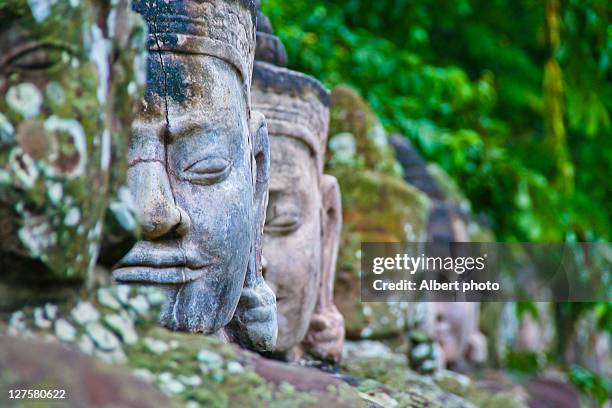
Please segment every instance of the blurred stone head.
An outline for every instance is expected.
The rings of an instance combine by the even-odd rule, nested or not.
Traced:
[[[114,275],[118,281],[162,286],[166,289],[167,300],[161,315],[161,323],[174,330],[213,333],[226,326],[237,311],[238,341],[253,342],[259,324],[271,334],[265,342],[276,336],[274,296],[258,273],[262,231],[267,198],[268,157],[267,132],[263,116],[250,111],[250,86],[255,44],[255,7],[250,0],[178,1],[171,2],[139,0],[134,2],[134,9],[143,15],[149,26],[147,84],[141,112],[134,124],[129,152],[128,184],[137,206],[143,237],[119,263]],[[240,313],[247,310],[254,312],[246,315]]]
[[[121,142],[144,83],[143,26],[131,11],[127,1],[86,0],[78,2],[10,0],[0,3],[0,144],[0,295],[3,306],[13,302],[34,300],[31,295],[40,287],[43,296],[55,294],[50,287],[82,283],[94,266],[99,248],[102,217],[106,208],[112,159],[126,155]]]
[[[428,317],[424,328],[440,345],[443,352],[443,359],[447,365],[456,367],[467,363],[478,364],[485,363],[487,356],[487,343],[486,339],[479,329],[480,313],[480,304],[473,302],[457,302],[451,303],[437,302],[428,304],[429,308]]]
[[[277,351],[284,353],[299,345],[305,337],[316,309],[319,314],[326,314],[332,308],[336,316],[327,316],[315,324],[315,331],[323,331],[333,319],[334,333],[314,340],[335,343],[342,342],[344,335],[342,318],[332,304],[333,282],[341,218],[339,189],[334,178],[323,174],[323,163],[329,123],[329,92],[317,81],[311,77],[263,62],[255,62],[252,96],[254,108],[266,115],[270,137],[271,164],[270,173],[269,201],[264,232],[264,258],[266,262],[264,276],[277,295],[279,331]]]

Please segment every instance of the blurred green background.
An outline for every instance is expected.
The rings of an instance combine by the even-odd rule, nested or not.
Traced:
[[[500,241],[609,241],[612,234],[612,126],[610,118],[612,103],[612,48],[611,3],[607,0],[386,0],[369,1],[349,0],[264,0],[263,10],[270,18],[276,33],[284,41],[289,57],[289,67],[316,76],[329,87],[344,83],[353,86],[365,97],[380,117],[388,131],[402,133],[416,145],[427,159],[438,163],[451,175],[471,201],[474,209],[488,220]]]

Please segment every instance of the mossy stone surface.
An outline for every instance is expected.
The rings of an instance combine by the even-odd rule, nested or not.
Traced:
[[[362,242],[421,242],[425,236],[430,207],[428,197],[402,180],[401,170],[383,127],[367,103],[354,91],[348,87],[340,86],[332,91],[331,105],[330,140],[328,146],[326,171],[337,178],[341,188],[343,212],[343,228],[336,276],[334,301],[345,318],[347,337],[351,339],[364,338],[374,338],[392,336],[404,330],[416,313],[412,305],[388,304],[365,304],[360,302],[360,251]]]

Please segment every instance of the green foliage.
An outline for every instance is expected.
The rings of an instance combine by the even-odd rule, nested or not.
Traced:
[[[610,207],[612,191],[609,187],[609,163],[612,156],[612,134],[610,120],[612,97],[611,71],[612,33],[607,22],[610,10],[607,0],[560,0],[559,7],[546,14],[545,2],[529,0],[423,0],[416,2],[401,0],[358,1],[298,0],[289,3],[279,0],[265,0],[262,5],[288,50],[290,67],[314,75],[330,87],[346,82],[358,89],[380,117],[387,130],[401,132],[411,139],[428,159],[439,163],[455,180],[479,212],[488,218],[500,240],[534,241],[583,240],[610,240],[612,229]],[[548,74],[546,87],[544,74],[547,61],[560,69]],[[558,36],[558,46],[551,47],[550,36]],[[547,129],[556,129],[555,138],[547,138]],[[546,21],[558,23],[557,30],[550,30]]]
[[[570,381],[580,389],[584,394],[592,396],[602,407],[605,401],[612,398],[612,379],[607,378],[592,372],[580,366],[572,366],[569,375]]]
[[[539,353],[522,351],[523,352],[511,351],[506,355],[504,367],[508,369],[522,373],[535,374],[541,372],[546,362],[545,357]]]

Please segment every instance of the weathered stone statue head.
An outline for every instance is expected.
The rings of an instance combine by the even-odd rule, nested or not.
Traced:
[[[277,295],[279,332],[276,351],[289,356],[299,354],[302,348],[319,358],[337,361],[341,353],[344,337],[344,320],[333,304],[333,284],[341,224],[340,192],[335,177],[323,175],[323,163],[329,123],[329,92],[317,81],[311,77],[263,62],[255,62],[252,95],[254,108],[265,114],[270,134],[271,166],[270,171],[270,199],[267,212],[264,239],[265,278]]]
[[[424,323],[424,328],[441,346],[443,353],[442,359],[444,365],[459,368],[468,364],[481,364],[485,362],[487,357],[487,346],[486,337],[479,331],[480,311],[480,304],[472,302],[457,302],[453,303],[437,302],[428,304],[429,309],[427,319]]]
[[[134,123],[129,153],[128,184],[137,205],[143,237],[119,263],[113,275],[120,282],[163,286],[168,298],[161,315],[162,324],[173,330],[214,333],[229,324],[228,334],[243,345],[260,350],[272,348],[276,335],[275,297],[263,280],[260,270],[261,239],[267,201],[268,173],[268,139],[263,116],[250,110],[250,85],[255,46],[255,7],[250,0],[173,1],[153,0],[134,1],[134,9],[143,15],[149,26],[147,87],[140,116]]]
[[[87,0],[79,2],[10,0],[0,2],[0,150],[0,308],[5,309],[17,304],[61,297],[83,282],[93,267],[98,253],[102,218],[107,207],[111,158],[124,156],[127,151],[119,149],[123,130],[131,120],[133,103],[139,99],[144,80],[144,65],[138,69],[138,52],[144,54],[142,25],[137,25],[141,36],[135,35],[133,22],[138,20],[126,1]]]

